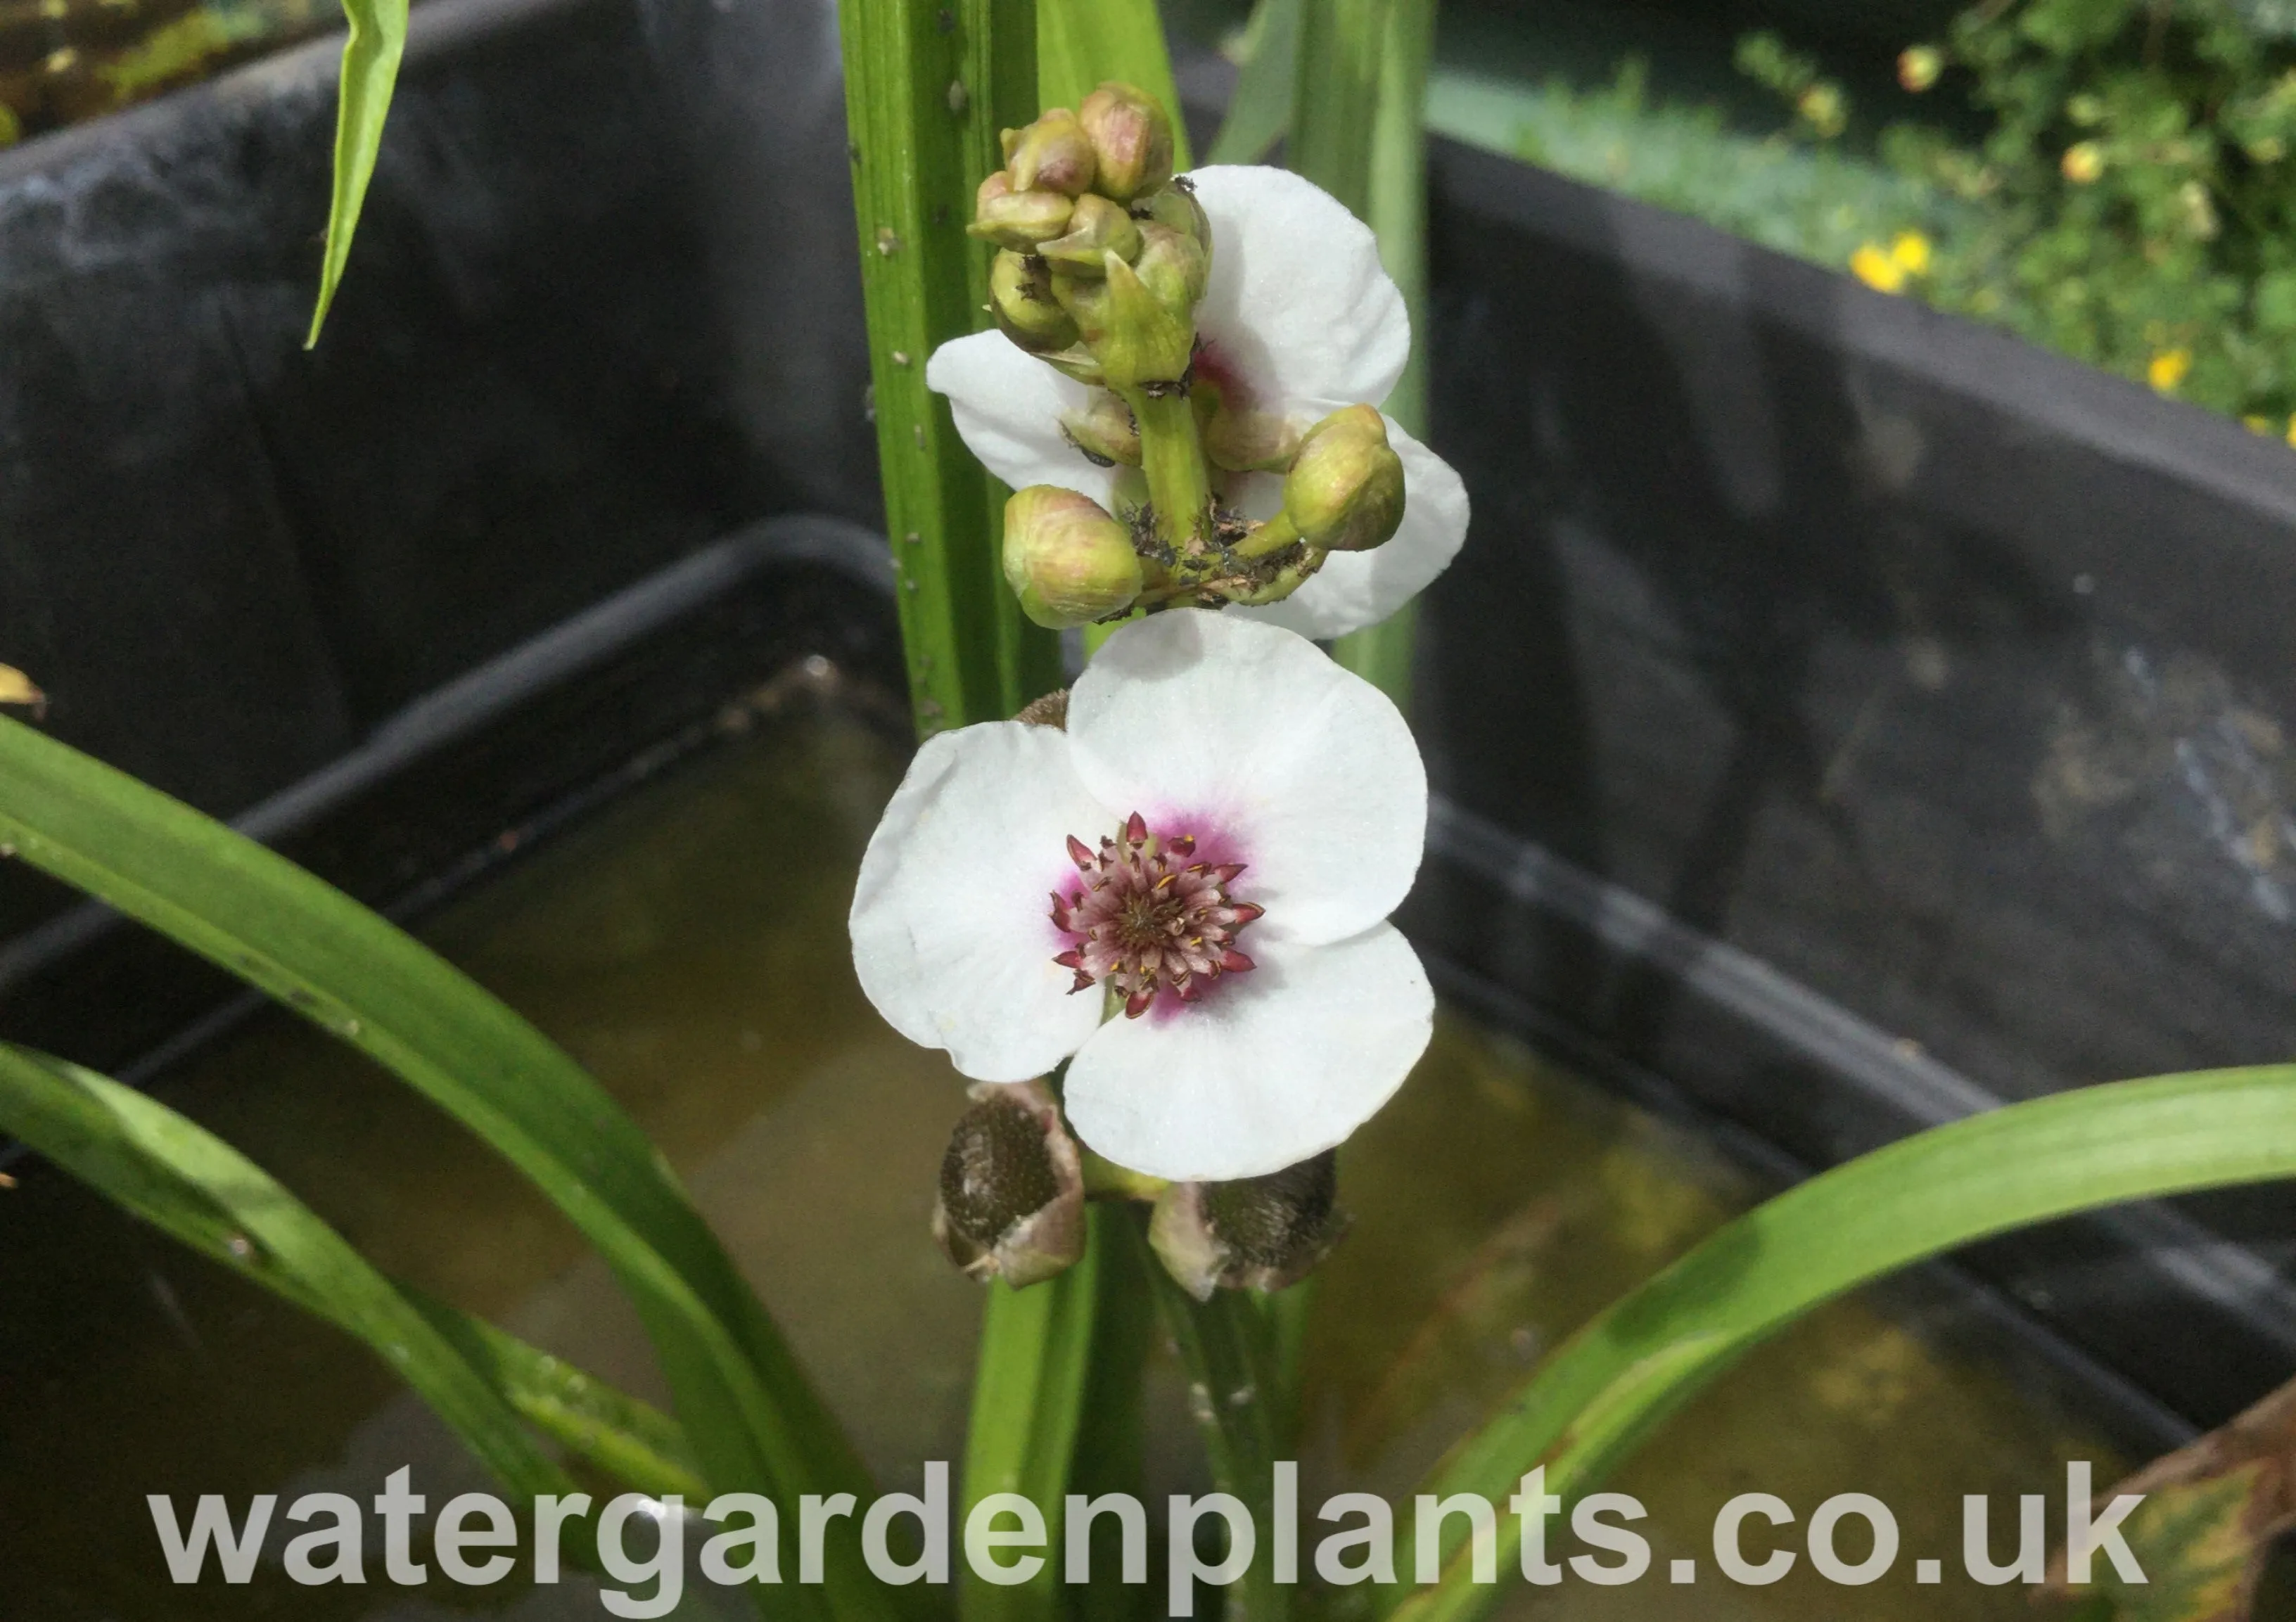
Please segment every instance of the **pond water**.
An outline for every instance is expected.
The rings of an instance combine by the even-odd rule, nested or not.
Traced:
[[[953,1072],[882,1027],[853,983],[842,925],[857,856],[904,760],[891,738],[846,711],[801,700],[546,845],[433,918],[423,933],[587,1063],[661,1145],[779,1318],[883,1483],[913,1484],[922,1459],[958,1459],[980,1291],[948,1268],[925,1234],[935,1168],[963,1094]],[[297,1588],[273,1569],[243,1589],[168,1585],[143,1495],[375,1490],[387,1471],[409,1462],[432,1503],[486,1483],[366,1354],[37,1167],[0,1203],[0,1612],[49,1621],[601,1615],[580,1589]],[[1538,1356],[1595,1308],[1760,1194],[1759,1185],[1695,1143],[1553,1068],[1527,1048],[1447,1011],[1432,1050],[1399,1099],[1345,1150],[1341,1188],[1357,1224],[1322,1275],[1309,1338],[1303,1489],[1310,1503],[1348,1486],[1398,1492]],[[1897,1511],[1906,1551],[1889,1578],[1856,1591],[1793,1577],[1767,1590],[1639,1584],[1516,1593],[1509,1613],[1547,1618],[2005,1618],[2030,1614],[2019,1590],[1914,1585],[1913,1556],[1956,1552],[1961,1495],[2060,1495],[2065,1457],[2118,1462],[2046,1386],[1968,1348],[1966,1312],[1935,1299],[1896,1297],[1833,1308],[1752,1357],[1669,1428],[1616,1485],[1645,1502],[1659,1574],[1675,1554],[1704,1555],[1712,1511],[1738,1491],[1776,1492],[1804,1515],[1833,1492],[1872,1492]],[[280,1016],[254,1021],[167,1083],[163,1095],[264,1162],[384,1266],[614,1380],[659,1397],[638,1326],[573,1231],[486,1151],[361,1058]],[[1159,1371],[1151,1487],[1180,1490],[1201,1479],[1177,1378]]]

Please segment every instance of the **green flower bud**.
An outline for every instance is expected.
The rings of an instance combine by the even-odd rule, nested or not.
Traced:
[[[974,218],[967,229],[973,234],[1013,250],[1033,252],[1038,244],[1066,233],[1074,204],[1071,199],[1054,191],[1014,191],[1007,171],[1000,170],[991,174],[978,189]]]
[[[1288,470],[1300,451],[1302,436],[1282,414],[1259,410],[1234,395],[1229,389],[1199,373],[1192,396],[1197,409],[1200,439],[1207,457],[1215,466],[1231,471]]]
[[[1121,206],[1094,193],[1075,200],[1067,233],[1042,243],[1038,250],[1056,269],[1087,278],[1100,275],[1105,254],[1112,252],[1128,262],[1139,253],[1143,243],[1139,226]]]
[[[1176,230],[1197,242],[1210,257],[1213,247],[1210,220],[1194,193],[1193,182],[1177,178],[1170,184],[1134,202],[1133,210],[1136,217]]]
[[[1064,108],[1048,109],[1006,146],[1005,156],[1013,186],[1015,191],[1046,189],[1076,197],[1092,189],[1096,166],[1096,153],[1075,114]]]
[[[1131,86],[1110,81],[1087,95],[1078,111],[1078,121],[1096,152],[1096,188],[1104,195],[1122,203],[1167,184],[1173,176],[1174,143],[1170,118],[1152,98]]]
[[[1002,558],[1004,572],[1029,618],[1039,626],[1061,630],[1122,612],[1138,596],[1143,586],[1142,566],[1128,528],[1085,495],[1054,486],[1038,485],[1018,490],[1005,504]]]
[[[1138,468],[1143,463],[1140,430],[1129,407],[1116,395],[1103,389],[1095,391],[1088,406],[1064,414],[1060,420],[1064,438],[1090,458],[1103,465],[1120,463]]]
[[[1111,301],[1103,267],[1102,276],[1086,278],[1062,267],[1052,266],[1050,281],[1055,299],[1076,323],[1079,330],[1081,343],[1096,354],[1099,346],[1105,338],[1111,319]]]
[[[990,286],[993,311],[998,326],[1016,345],[1033,353],[1064,350],[1078,342],[1079,333],[1074,319],[1061,307],[1053,291],[1051,272],[1043,259],[1007,249],[999,251],[991,264]]]
[[[1329,1150],[1306,1161],[1267,1176],[1226,1183],[1175,1184],[1158,1198],[1151,1220],[1150,1242],[1169,1274],[1199,1300],[1209,1300],[1217,1288],[1275,1290],[1297,1282],[1320,1263],[1344,1233],[1348,1219],[1336,1207],[1336,1155]]]
[[[1168,307],[1185,315],[1191,315],[1205,291],[1210,266],[1209,256],[1195,240],[1176,230],[1152,222],[1138,226],[1142,246],[1131,263],[1143,282]]]
[[[1398,528],[1406,507],[1405,473],[1399,458],[1389,444],[1383,420],[1374,406],[1358,404],[1332,414],[1309,429],[1283,484],[1283,513],[1303,540],[1329,551],[1365,551],[1384,544]]]
[[[931,1232],[947,1256],[966,1274],[982,1282],[1000,1276],[1016,1289],[1054,1276],[1081,1258],[1086,1241],[1085,1197],[1079,1152],[1050,1093],[1040,1081],[977,1085],[967,1094],[974,1101],[952,1134],[941,1168]]]
[[[1095,325],[1079,314],[1078,324],[1102,366],[1107,385],[1119,389],[1178,383],[1186,373],[1193,353],[1194,327],[1185,311],[1176,311],[1150,290],[1130,266],[1111,252],[1104,258],[1105,308],[1099,315],[1100,338],[1094,339]]]

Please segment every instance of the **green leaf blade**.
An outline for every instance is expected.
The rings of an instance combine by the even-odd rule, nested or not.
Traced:
[[[371,1056],[484,1139],[545,1194],[595,1246],[636,1304],[711,1483],[767,1491],[871,1491],[866,1475],[763,1309],[652,1145],[606,1091],[532,1026],[411,937],[277,855],[145,785],[12,720],[0,719],[0,836],[27,862],[95,896],[223,967]],[[862,1570],[857,1546],[832,1543],[832,1581],[820,1593],[839,1615],[883,1615],[883,1593]]]
[[[947,7],[881,0],[841,0],[839,12],[879,458],[914,716],[922,733],[1008,716],[1061,682],[1057,636],[1027,622],[1003,578],[998,559],[1004,494],[962,444],[947,402],[925,386],[926,364],[938,346],[987,326],[988,247],[966,232],[978,184],[1003,162],[997,131],[1034,119],[1033,20],[1027,0],[954,0]]]
[[[339,102],[329,212],[318,290],[305,348],[315,348],[346,269],[353,237],[379,156],[383,130],[404,53],[408,24],[408,0],[342,0],[348,29],[339,77]]]
[[[536,1446],[497,1384],[488,1380],[421,1309],[294,1196],[231,1147],[154,1101],[94,1072],[12,1044],[0,1044],[0,1127],[138,1217],[359,1339],[415,1390],[504,1486],[525,1498],[574,1491],[570,1479]]]
[[[1192,152],[1160,12],[1153,0],[1037,0],[1037,94],[1041,106],[1078,107],[1086,95],[1101,83],[1112,80],[1130,84],[1157,100],[1173,117],[1175,168],[1183,171],[1193,167]]]
[[[1670,1414],[1741,1355],[1820,1304],[1900,1268],[2005,1231],[2129,1200],[2296,1176],[2296,1066],[2269,1066],[2112,1084],[2021,1103],[1922,1133],[1814,1177],[1740,1217],[1583,1328],[1440,1464],[1423,1491],[1479,1493],[1502,1503],[1527,1470],[1544,1465],[1549,1491],[1568,1500],[1583,1494]],[[1487,1613],[1501,1591],[1473,1585],[1455,1538],[1446,1538],[1444,1579],[1431,1589],[1383,1594],[1383,1614],[1414,1622],[1464,1622]],[[1520,1520],[1507,1519],[1501,1540],[1510,1552],[1520,1536]],[[1398,1572],[1413,1569],[1408,1545],[1398,1551]]]

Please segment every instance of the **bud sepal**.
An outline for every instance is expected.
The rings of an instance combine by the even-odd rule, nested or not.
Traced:
[[[933,1237],[954,1265],[981,1282],[1000,1277],[1015,1289],[1044,1281],[1072,1266],[1083,1255],[1086,1237],[1085,1194],[1080,1156],[1051,1091],[1041,1080],[1011,1084],[980,1083],[968,1090],[973,1104],[958,1121],[944,1157],[932,1223]]]
[[[1159,1196],[1150,1222],[1150,1243],[1168,1274],[1197,1300],[1209,1300],[1218,1288],[1278,1290],[1299,1282],[1315,1268],[1343,1236],[1349,1220],[1336,1204],[1336,1153],[1326,1151],[1269,1175],[1231,1182],[1173,1184]]]

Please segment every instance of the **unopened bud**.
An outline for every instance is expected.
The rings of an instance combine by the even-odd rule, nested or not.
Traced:
[[[1401,460],[1390,445],[1382,414],[1369,405],[1357,405],[1332,414],[1309,429],[1283,484],[1283,512],[1302,539],[1327,551],[1350,552],[1373,549],[1390,538],[1399,526],[1406,505],[1406,481]]]
[[[1081,343],[1096,353],[1108,331],[1111,305],[1103,265],[1102,276],[1086,278],[1058,266],[1052,269],[1051,284],[1055,299],[1078,325]]]
[[[1135,217],[1175,230],[1196,241],[1210,256],[1212,250],[1212,233],[1209,217],[1196,196],[1192,181],[1177,179],[1133,203]]]
[[[1200,370],[1192,397],[1196,404],[1201,443],[1209,460],[1216,466],[1229,471],[1267,471],[1278,472],[1289,468],[1299,452],[1302,437],[1286,415],[1257,408],[1243,392]]]
[[[1095,390],[1087,406],[1063,414],[1059,421],[1065,438],[1098,464],[1140,466],[1143,461],[1140,430],[1129,407],[1115,394],[1103,389]]]
[[[1138,596],[1143,586],[1142,566],[1128,527],[1083,494],[1053,485],[1023,487],[1008,499],[1004,512],[1002,561],[1004,576],[1031,622],[1054,630],[1077,627],[1121,612]]]
[[[1076,199],[1066,233],[1044,242],[1038,250],[1054,267],[1068,274],[1089,278],[1101,274],[1105,256],[1111,251],[1128,262],[1141,251],[1141,229],[1124,208],[1095,193]]]
[[[1078,118],[1096,154],[1096,188],[1104,195],[1124,203],[1164,185],[1172,178],[1174,149],[1172,125],[1168,115],[1152,97],[1128,84],[1104,83],[1085,98]]]
[[[1074,201],[1063,193],[1046,190],[1015,190],[1006,171],[997,170],[984,180],[977,193],[974,217],[967,230],[1002,247],[1027,252],[1068,231]]]
[[[1168,307],[1184,315],[1191,315],[1205,291],[1210,268],[1209,256],[1193,239],[1176,230],[1152,222],[1138,226],[1142,246],[1132,265],[1144,284]]]
[[[1078,342],[1078,327],[1054,295],[1050,269],[1043,259],[1009,249],[999,251],[991,264],[990,281],[992,308],[998,326],[1016,345],[1033,353],[1062,350]]]
[[[976,1085],[968,1094],[974,1102],[952,1133],[941,1167],[932,1231],[945,1255],[969,1275],[983,1282],[999,1277],[1016,1289],[1047,1279],[1072,1266],[1083,1254],[1086,1238],[1085,1196],[1079,1152],[1048,1089],[1039,1081]]]
[[[1159,1197],[1151,1220],[1150,1241],[1168,1274],[1199,1300],[1208,1300],[1218,1288],[1278,1290],[1301,1280],[1326,1256],[1346,1230],[1347,1219],[1336,1208],[1336,1155],[1329,1150],[1306,1161],[1266,1176],[1225,1183],[1174,1184]]]
[[[1898,60],[1898,78],[1902,87],[1910,93],[1920,94],[1931,89],[1940,78],[1945,64],[1942,53],[1934,46],[1916,45],[1904,50]]]
[[[1193,353],[1194,329],[1186,311],[1173,309],[1144,283],[1131,266],[1111,252],[1104,258],[1105,307],[1099,318],[1100,337],[1094,339],[1094,324],[1079,314],[1078,324],[1102,366],[1107,385],[1119,389],[1178,382],[1186,373]]]
[[[1095,150],[1075,114],[1064,108],[1053,108],[1020,132],[1004,152],[1013,187],[1017,191],[1040,187],[1076,197],[1092,189],[1097,163]]]

